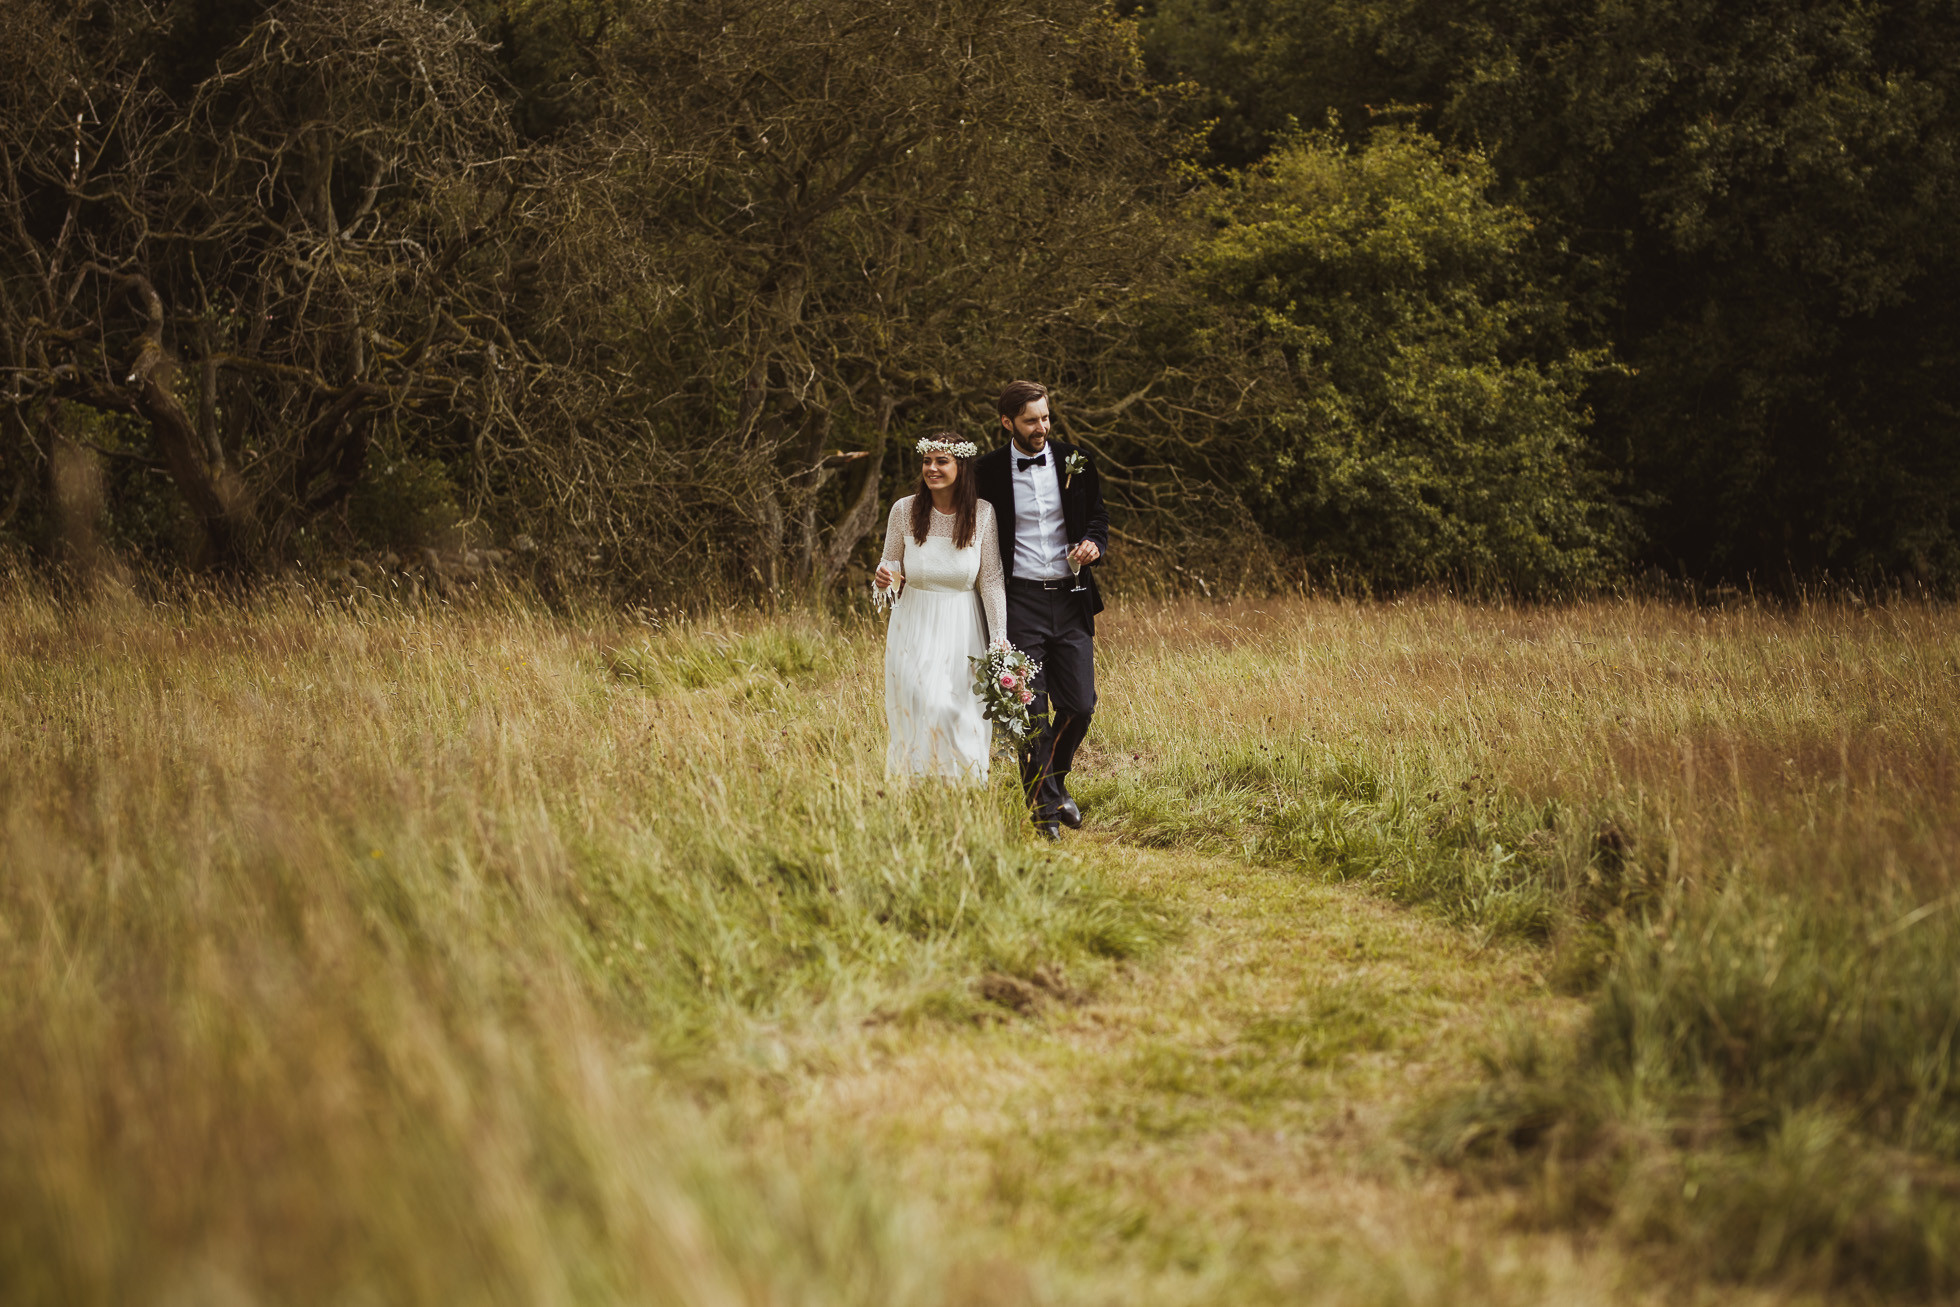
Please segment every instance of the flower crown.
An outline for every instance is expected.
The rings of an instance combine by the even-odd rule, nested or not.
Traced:
[[[920,454],[945,453],[963,459],[976,457],[979,451],[976,444],[970,441],[955,441],[938,438],[926,437],[918,440],[914,449]]]

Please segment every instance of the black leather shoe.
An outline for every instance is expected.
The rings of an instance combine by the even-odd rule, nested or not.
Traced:
[[[1082,824],[1082,817],[1078,806],[1072,798],[1065,797],[1054,809],[1055,815],[1060,823],[1072,829],[1079,829]]]
[[[1035,823],[1036,829],[1042,837],[1050,841],[1060,841],[1060,823],[1052,821],[1039,821]]]

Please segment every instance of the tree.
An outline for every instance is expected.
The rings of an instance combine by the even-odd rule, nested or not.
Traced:
[[[1148,67],[1162,81],[1190,80],[1196,89],[1188,105],[1206,124],[1206,154],[1210,163],[1236,169],[1255,164],[1299,128],[1337,121],[1350,141],[1362,138],[1375,110],[1424,104],[1437,92],[1435,61],[1409,50],[1410,38],[1431,35],[1417,23],[1403,23],[1410,10],[1379,0],[1151,0],[1135,7]],[[1433,115],[1422,121],[1433,128]]]
[[[0,244],[0,340],[7,380],[3,411],[16,476],[32,466],[65,403],[132,418],[145,439],[135,449],[110,451],[163,466],[202,530],[207,562],[236,569],[278,555],[292,534],[343,503],[362,478],[378,422],[465,444],[514,423],[551,370],[512,333],[506,310],[514,279],[548,233],[535,222],[550,180],[542,155],[518,147],[489,79],[484,47],[455,15],[402,0],[289,0],[272,6],[182,5],[162,16],[130,4],[14,5],[0,21],[20,62],[0,93],[0,194],[7,232]],[[190,34],[216,39],[204,62],[161,58]]]
[[[637,590],[819,587],[839,577],[913,461],[905,438],[944,425],[990,439],[997,388],[1017,375],[1050,381],[1067,431],[1101,454],[1113,500],[1137,534],[1183,538],[1243,383],[1235,364],[1190,349],[1178,256],[1190,228],[1176,214],[1187,142],[1143,71],[1134,29],[1094,0],[934,0],[926,5],[825,0],[348,0],[95,1],[77,8],[37,1],[1,16],[33,67],[0,98],[10,167],[0,254],[6,468],[51,485],[49,450],[64,424],[121,464],[166,469],[217,566],[275,565],[303,531],[383,532],[414,517],[409,501],[449,502],[488,530],[536,535],[548,555]],[[125,422],[81,430],[77,405]]]
[[[1072,390],[1078,420],[1114,410],[1136,370],[1122,322],[1152,279],[1169,271],[1168,164],[1130,30],[1091,3],[1051,0],[1005,6],[986,0],[859,4],[858,0],[728,0],[712,5],[617,4],[578,42],[590,59],[561,55],[563,83],[595,102],[596,132],[609,143],[611,207],[649,263],[592,300],[590,322],[640,388],[648,438],[673,454],[691,543],[718,546],[729,570],[766,589],[832,580],[878,519],[888,467],[909,481],[909,434],[949,424],[987,439],[996,389],[1015,375],[1044,375]],[[616,498],[614,522],[640,516]]]
[[[1616,520],[1583,460],[1581,390],[1601,359],[1553,347],[1542,359],[1541,328],[1557,318],[1519,259],[1528,224],[1520,213],[1490,201],[1491,169],[1475,155],[1452,155],[1418,132],[1384,128],[1356,147],[1327,132],[1294,137],[1211,200],[1215,232],[1198,257],[1197,274],[1216,301],[1241,309],[1248,343],[1268,361],[1261,421],[1246,434],[1249,495],[1269,531],[1304,554],[1313,568],[1391,586],[1450,579],[1535,592],[1595,583],[1617,562]]]
[[[1782,3],[1744,8],[1678,0],[1637,9],[1588,4],[1557,23],[1489,27],[1447,112],[1459,131],[1505,140],[1502,157],[1528,203],[1569,237],[1575,294],[1591,300],[1635,373],[1599,391],[1600,445],[1650,498],[1649,526],[1660,560],[1696,576],[1752,574],[1766,582],[1815,574],[1910,577],[1948,586],[1960,580],[1960,425],[1960,324],[1947,291],[1960,270],[1960,37],[1946,4]]]
[[[1945,289],[1960,271],[1960,36],[1947,3],[1781,0],[1747,6],[1684,0],[1630,6],[1598,0],[1161,0],[1142,21],[1161,69],[1215,79],[1230,119],[1219,137],[1226,163],[1263,150],[1290,115],[1315,122],[1330,108],[1397,101],[1418,105],[1423,126],[1492,160],[1500,195],[1532,217],[1538,280],[1567,302],[1576,343],[1610,348],[1631,367],[1596,379],[1592,443],[1640,514],[1649,560],[1703,579],[1750,575],[1765,583],[1828,573],[1960,584],[1960,430],[1955,427],[1960,326]]]

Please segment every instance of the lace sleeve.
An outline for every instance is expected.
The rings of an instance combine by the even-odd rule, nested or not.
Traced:
[[[979,504],[978,545],[981,553],[977,585],[984,608],[989,641],[1006,639],[1006,605],[1003,567],[1000,552],[996,519],[992,504],[982,499]]]
[[[896,501],[891,508],[881,561],[889,566],[893,572],[902,576],[905,550],[904,542],[910,519],[911,496],[907,496]]]

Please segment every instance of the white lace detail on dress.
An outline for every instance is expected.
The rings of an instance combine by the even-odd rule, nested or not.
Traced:
[[[905,583],[924,584],[934,589],[978,589],[984,610],[989,641],[1005,638],[1006,615],[1004,571],[1000,556],[996,518],[992,504],[982,499],[977,505],[975,540],[970,548],[979,551],[977,576],[961,584],[958,574],[938,576],[941,569],[926,561],[927,572],[919,572],[920,559],[915,558],[914,571],[920,574],[908,576],[906,565],[908,543],[916,554],[920,547],[911,537],[911,495],[894,502],[888,518],[888,527],[881,562]],[[957,517],[933,511],[927,539],[952,543]],[[964,554],[968,551],[949,550],[955,559]]]
[[[955,517],[935,513],[923,544],[909,536],[911,497],[892,506],[883,565],[897,575],[902,593],[896,598],[886,633],[885,703],[889,734],[885,771],[892,777],[934,776],[962,782],[983,782],[988,775],[991,730],[973,686],[971,659],[984,654],[988,629],[1005,633],[1005,589],[992,506],[979,504],[974,543],[963,549],[954,547]]]

